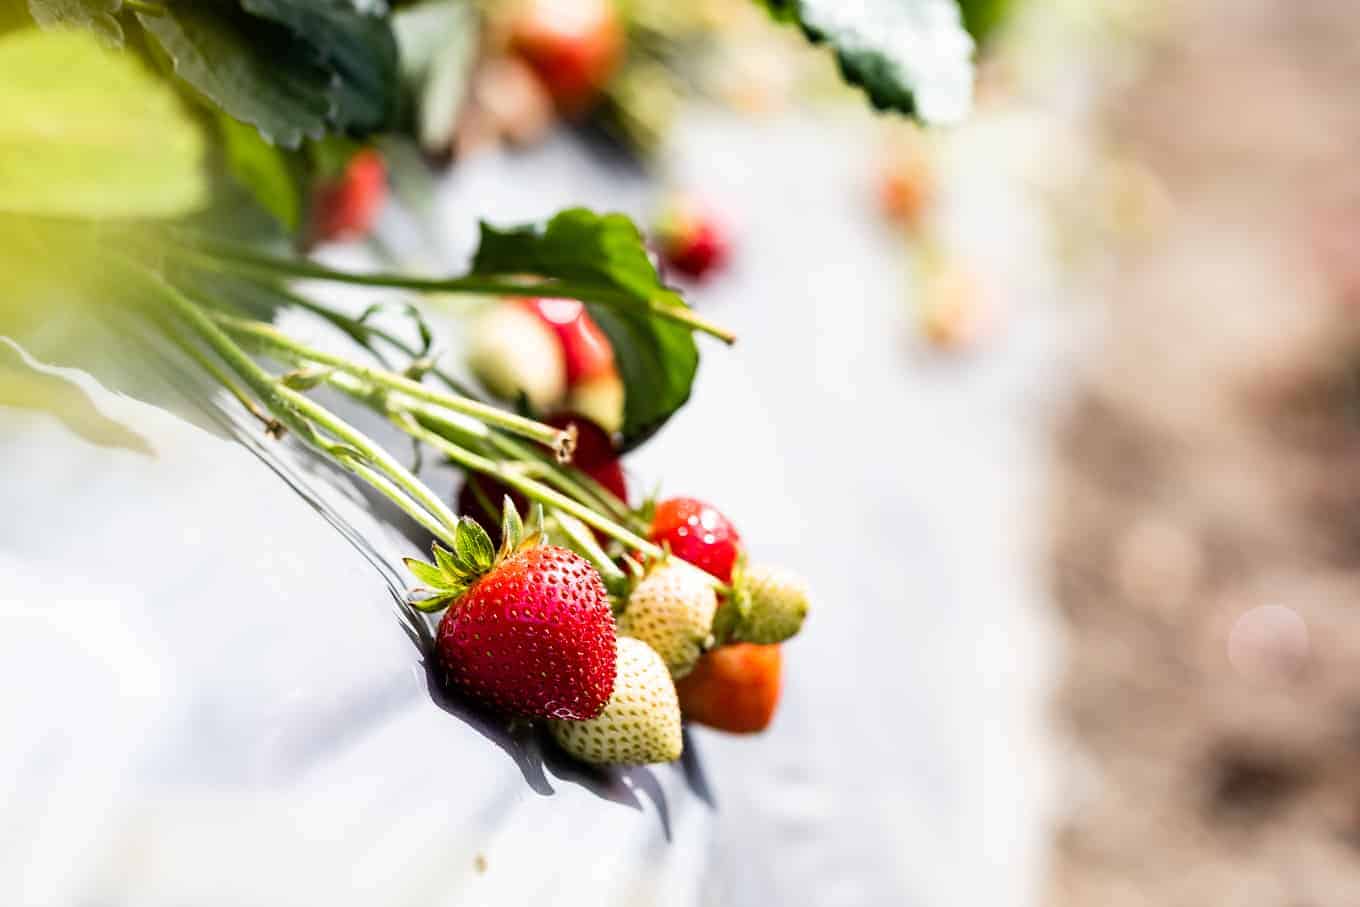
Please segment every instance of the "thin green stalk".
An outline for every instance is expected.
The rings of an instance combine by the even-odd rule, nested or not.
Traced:
[[[431,528],[431,515],[448,528],[435,533],[451,544],[453,528],[458,521],[449,508],[403,467],[359,432],[305,397],[281,385],[261,367],[204,313],[199,306],[152,271],[115,256],[105,256],[112,266],[149,287],[206,343],[227,363],[281,422],[323,454],[334,457],[345,467],[357,472],[353,458],[318,436],[312,423],[327,430],[380,469],[405,495],[390,497],[419,523]],[[390,489],[378,488],[386,495]]]
[[[406,468],[378,445],[342,419],[302,394],[287,387],[280,387],[279,391],[288,404],[310,421],[328,432],[367,460],[446,528],[444,532],[435,532],[443,540],[452,544],[452,533],[459,519],[446,504]],[[350,457],[342,451],[332,451],[347,467],[351,466]]]
[[[230,393],[249,414],[263,424],[267,435],[276,438],[281,438],[285,430],[283,423],[265,411],[249,393],[236,382],[231,376],[196,345],[183,336],[178,329],[157,318],[162,324],[162,329],[176,346],[192,359]]]
[[[454,278],[425,278],[402,274],[377,272],[357,273],[337,270],[305,260],[292,260],[266,255],[229,243],[200,239],[192,246],[181,245],[175,253],[187,258],[230,262],[237,270],[259,274],[305,278],[347,283],[352,285],[406,289],[423,292],[511,296],[518,295],[543,295],[604,304],[622,305],[632,303],[632,297],[619,292],[557,279],[515,279],[469,276]],[[652,314],[714,337],[730,345],[738,339],[732,332],[705,319],[687,307],[674,305],[658,299],[650,299],[647,303]]]
[[[438,418],[428,413],[420,420],[398,409],[393,412],[393,421],[410,435],[433,446],[463,468],[489,476],[520,492],[530,499],[561,510],[613,538],[654,558],[665,557],[664,551],[656,545],[581,503],[542,483],[504,466],[499,462],[462,447],[423,423],[427,421],[438,424]]]
[[[569,455],[575,441],[571,432],[560,430],[482,402],[440,391],[396,373],[355,363],[345,358],[306,346],[267,324],[216,313],[211,317],[230,333],[247,337],[265,347],[282,353],[291,359],[299,359],[337,369],[368,382],[426,402],[435,404],[551,446],[559,456]]]
[[[495,432],[490,432],[488,440],[498,453],[517,460],[535,460],[550,468],[549,480],[560,490],[595,508],[603,510],[613,519],[636,530],[635,516],[623,501],[588,474],[579,470],[572,471],[524,444]]]
[[[452,533],[443,525],[422,508],[413,508],[406,505],[407,496],[401,488],[381,473],[354,457],[346,457],[341,453],[342,464],[399,507],[429,532],[450,547],[454,544]]]

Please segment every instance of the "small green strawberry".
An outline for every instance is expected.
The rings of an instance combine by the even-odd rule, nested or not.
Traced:
[[[799,576],[786,568],[762,565],[751,565],[746,568],[742,578],[749,601],[743,618],[735,627],[734,638],[741,641],[760,644],[772,644],[784,641],[799,633],[809,608],[810,593],[806,582]]]
[[[659,655],[642,641],[620,636],[617,640],[616,677],[612,693],[604,709],[597,717],[586,720],[554,720],[549,722],[550,731],[557,742],[567,753],[583,761],[596,764],[644,764],[669,762],[679,758],[683,749],[680,708],[674,683]]]
[[[749,565],[743,562],[737,564],[733,572],[732,592],[722,602],[713,624],[715,640],[719,646],[739,641],[767,645],[784,641],[799,633],[809,608],[810,593],[805,580],[787,569],[763,565]]]
[[[712,641],[712,625],[718,602],[714,588],[700,573],[673,563],[662,563],[645,576],[632,592],[618,621],[618,633],[644,641],[659,654],[674,678],[687,674]]]

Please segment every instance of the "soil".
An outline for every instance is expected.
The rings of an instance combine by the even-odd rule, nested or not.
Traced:
[[[1107,333],[1057,434],[1052,485],[1051,587],[1067,633],[1068,657],[1054,708],[1070,753],[1062,779],[1063,816],[1055,834],[1047,902],[1058,906],[1360,905],[1360,156],[1360,17],[1350,0],[1215,0],[1181,4],[1147,56],[1143,75],[1109,101],[1109,144],[1153,176],[1168,200],[1162,223],[1118,254],[1095,290],[1108,306]]]

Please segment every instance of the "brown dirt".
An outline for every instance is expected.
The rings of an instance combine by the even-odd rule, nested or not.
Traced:
[[[1099,289],[1109,308],[1107,338],[1059,431],[1053,484],[1052,587],[1071,645],[1054,708],[1072,748],[1062,820],[1054,841],[1048,901],[1058,906],[1360,905],[1360,203],[1360,12],[1350,0],[1214,0],[1189,4],[1151,52],[1144,77],[1111,101],[1111,143],[1156,174],[1173,203],[1157,238],[1125,252]]]

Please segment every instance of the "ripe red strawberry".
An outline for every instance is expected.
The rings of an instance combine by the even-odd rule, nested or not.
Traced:
[[[675,681],[683,716],[689,720],[731,733],[754,733],[765,729],[772,720],[779,701],[782,684],[782,656],[780,646],[743,643],[719,647],[702,656],[688,675]]]
[[[582,416],[570,413],[562,413],[546,418],[546,423],[562,430],[573,424],[577,429],[577,443],[571,464],[590,476],[624,502],[629,499],[626,478],[610,435],[599,426]],[[524,497],[496,480],[479,474],[469,474],[457,493],[456,508],[460,515],[469,516],[486,525],[496,526],[497,508],[507,495],[518,510],[522,513],[528,503]]]
[[[730,254],[730,241],[728,229],[713,211],[693,199],[680,197],[668,203],[654,230],[660,252],[666,265],[692,279],[701,280],[725,264]]]
[[[509,45],[537,74],[561,110],[568,114],[582,113],[588,108],[614,73],[622,57],[625,33],[612,0],[520,0],[510,21]]]
[[[583,721],[601,714],[613,691],[616,668],[616,637],[613,617],[601,576],[585,559],[562,547],[538,544],[541,533],[535,530],[524,539],[518,515],[507,505],[500,551],[496,553],[488,535],[479,525],[466,517],[458,524],[453,552],[434,543],[435,566],[407,559],[407,565],[426,586],[412,603],[426,611],[450,604],[436,631],[436,655],[449,683],[477,702],[507,714]]]
[[[733,569],[742,550],[741,538],[732,523],[714,507],[696,499],[682,497],[663,500],[656,505],[650,536],[653,542],[667,545],[674,555],[698,567],[725,583],[731,583]]]
[[[312,201],[310,238],[314,242],[361,238],[368,234],[378,213],[386,199],[388,186],[385,163],[380,153],[373,149],[364,149],[353,156],[338,179],[321,184],[316,190]]]
[[[583,303],[576,300],[549,298],[529,298],[521,301],[554,331],[561,345],[566,368],[568,386],[614,372],[614,354],[608,338],[590,316]]]

